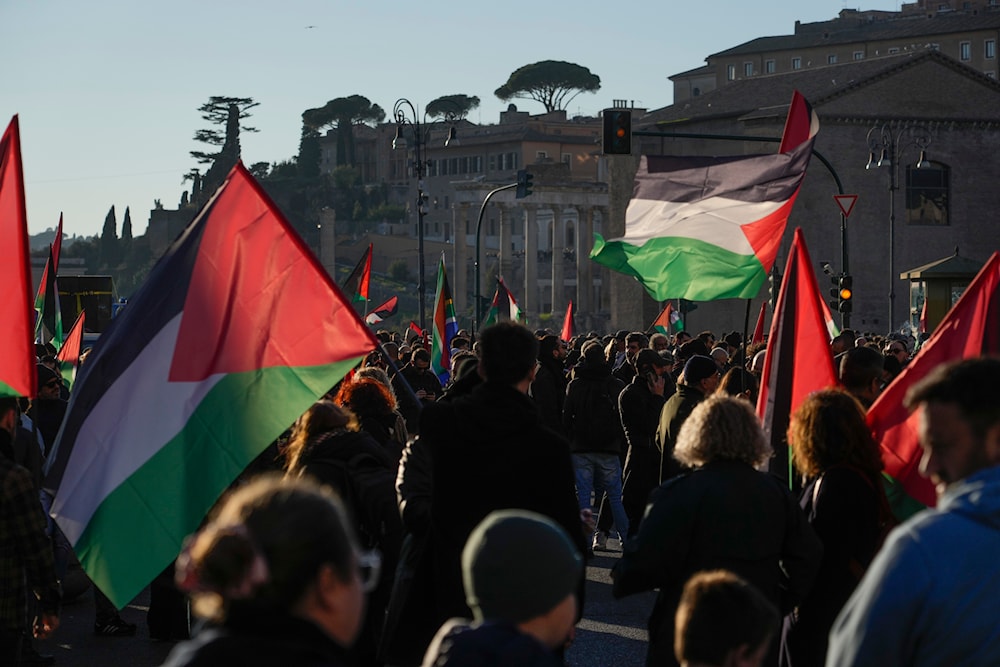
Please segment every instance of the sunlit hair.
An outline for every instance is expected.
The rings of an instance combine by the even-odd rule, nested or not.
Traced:
[[[176,579],[180,588],[190,594],[196,615],[222,622],[230,607],[238,604],[270,614],[290,611],[297,605],[324,565],[329,565],[341,581],[348,582],[355,576],[358,547],[343,506],[330,489],[303,478],[282,478],[275,475],[267,475],[258,478],[227,496],[204,528],[191,538],[177,561]]]
[[[680,429],[673,455],[681,463],[691,467],[699,467],[718,460],[731,460],[740,461],[755,467],[765,463],[772,453],[772,449],[765,437],[758,418],[749,402],[730,396],[714,394],[697,405]]]
[[[338,405],[331,401],[321,400],[313,404],[294,424],[290,438],[284,452],[287,462],[287,469],[291,474],[299,470],[302,455],[308,443],[317,436],[324,433],[338,430],[349,431],[359,431],[359,423],[353,412],[348,408]]]
[[[738,366],[729,369],[722,378],[715,392],[721,395],[740,396],[742,393],[744,398],[755,405],[759,390],[757,377],[747,370]]]
[[[883,469],[878,447],[867,427],[863,408],[856,398],[843,389],[832,388],[814,392],[806,397],[792,416],[788,432],[788,440],[793,452],[793,462],[797,470],[808,478],[816,477],[833,465],[840,464],[849,464],[874,477]]]
[[[382,415],[390,413],[397,408],[396,399],[388,387],[376,379],[368,377],[356,377],[353,381],[342,384],[333,402],[339,405],[348,407],[353,413],[362,415],[377,414]]]

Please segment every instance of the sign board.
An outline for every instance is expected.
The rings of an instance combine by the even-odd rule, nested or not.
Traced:
[[[853,209],[858,198],[858,194],[839,194],[833,196],[841,212],[845,218],[849,217]]]

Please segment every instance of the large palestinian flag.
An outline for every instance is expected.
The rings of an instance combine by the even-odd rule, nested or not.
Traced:
[[[196,529],[210,507],[247,464],[376,346],[373,336],[320,265],[242,164],[237,164],[212,199],[155,266],[144,285],[99,340],[80,373],[47,473],[46,485],[56,490],[52,512],[93,581],[119,607],[128,602],[178,555],[185,537]]]
[[[657,302],[677,297],[701,302],[725,298],[755,298],[777,256],[784,229],[808,165],[819,121],[806,100],[798,92],[794,93],[778,154],[721,157],[642,156],[625,218],[625,236],[607,241],[597,234],[590,258],[603,265],[638,279]]]

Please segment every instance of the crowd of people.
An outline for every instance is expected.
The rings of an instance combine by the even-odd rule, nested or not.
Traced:
[[[568,340],[507,321],[454,339],[445,381],[434,373],[426,340],[379,331],[380,348],[309,410],[235,482],[168,572],[201,620],[191,638],[175,647],[168,666],[283,664],[391,666],[560,665],[585,609],[585,563],[617,540],[623,550],[611,573],[615,597],[657,590],[650,616],[647,665],[1000,665],[1000,628],[995,601],[1000,590],[1000,450],[1000,360],[980,358],[943,365],[910,390],[907,407],[921,412],[922,472],[938,485],[939,504],[898,525],[885,495],[881,452],[865,421],[865,411],[909,361],[916,341],[897,335],[882,337],[846,331],[830,342],[841,384],[809,395],[792,416],[787,438],[796,475],[792,485],[766,472],[772,449],[754,409],[766,356],[764,345],[745,345],[739,333],[591,333]],[[0,648],[6,664],[37,664],[29,636],[45,637],[59,626],[58,529],[45,517],[40,469],[65,410],[65,388],[49,366],[39,363],[39,397],[29,405],[0,398]],[[95,632],[119,635],[136,631],[98,600]]]

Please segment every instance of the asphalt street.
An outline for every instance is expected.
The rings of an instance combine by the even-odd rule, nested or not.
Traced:
[[[590,667],[643,665],[646,648],[646,621],[654,600],[652,593],[616,600],[611,595],[610,569],[620,555],[617,542],[611,539],[612,552],[599,552],[587,568],[587,586],[584,618],[577,627],[576,640],[567,652],[567,664],[573,667]],[[94,608],[92,593],[88,592],[81,597],[63,606],[60,628],[50,640],[34,642],[38,652],[54,655],[58,667],[156,667],[164,661],[175,643],[151,641],[144,616],[148,608],[148,592],[144,592],[121,612],[124,619],[139,626],[136,637],[109,638],[93,636]]]

